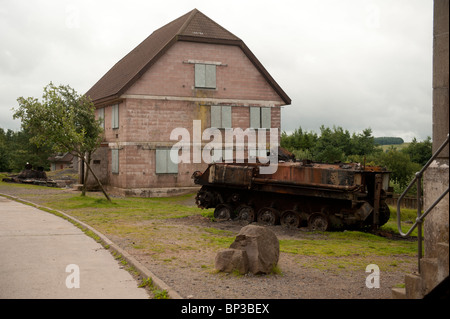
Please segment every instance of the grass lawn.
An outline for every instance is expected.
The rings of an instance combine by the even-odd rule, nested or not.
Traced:
[[[194,205],[193,194],[166,198],[112,198],[112,202],[108,202],[101,193],[88,193],[88,196],[82,197],[76,192],[50,192],[49,188],[37,186],[12,184],[0,182],[0,192],[13,195],[50,208],[62,211],[90,225],[115,241],[119,241],[124,249],[129,249],[148,255],[157,260],[173,264],[177,260],[179,252],[202,251],[215,251],[229,246],[234,240],[237,232],[220,229],[219,224],[211,220],[213,209],[201,210]],[[279,236],[281,252],[294,256],[312,257],[302,262],[304,266],[328,269],[350,269],[368,264],[376,256],[379,263],[388,267],[397,267],[402,261],[392,259],[393,256],[404,256],[409,258],[418,254],[416,241],[387,238],[359,231],[325,232],[298,231],[294,236]],[[202,216],[210,218],[201,225],[180,224],[174,221],[193,216]],[[401,219],[405,222],[404,231],[411,226],[408,222],[415,219],[415,211],[406,210]],[[391,220],[381,229],[398,233],[395,217],[391,212]]]

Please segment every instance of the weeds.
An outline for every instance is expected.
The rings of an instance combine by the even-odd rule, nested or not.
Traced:
[[[149,290],[153,295],[154,298],[152,299],[169,299],[168,293],[166,290],[162,290],[158,289],[157,288],[154,284],[152,278],[148,278],[148,277],[141,280],[141,284],[137,287],[141,288],[145,288]]]

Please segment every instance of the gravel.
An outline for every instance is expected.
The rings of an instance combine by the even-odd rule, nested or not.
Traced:
[[[368,257],[356,257],[361,265],[361,259],[366,260],[363,267],[349,267],[346,261],[344,266],[327,267],[327,258],[321,258],[285,253],[281,252],[278,264],[281,274],[259,275],[246,274],[242,276],[234,274],[219,273],[213,269],[214,259],[216,252],[207,250],[179,252],[176,259],[169,262],[156,261],[149,256],[140,255],[136,251],[133,256],[185,298],[227,299],[232,298],[243,299],[247,298],[255,299],[391,299],[391,287],[404,282],[405,271],[412,272],[415,266],[415,258],[402,256],[378,257],[372,260]],[[367,265],[374,263],[386,263],[386,258],[391,263],[396,263],[404,265],[397,270],[380,270],[380,288],[367,288],[366,279],[370,274],[365,271]],[[298,231],[290,231],[278,226],[270,226],[279,239],[290,239],[294,237],[298,239]],[[228,221],[219,223],[216,227],[232,231],[237,234],[242,226],[239,222]],[[198,218],[186,218],[182,220],[170,220],[171,224],[183,224],[188,227],[205,223]],[[330,256],[329,261],[334,264],[340,260]],[[325,264],[324,269],[316,264]]]

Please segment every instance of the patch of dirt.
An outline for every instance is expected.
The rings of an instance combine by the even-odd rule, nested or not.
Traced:
[[[232,274],[218,273],[214,270],[214,259],[217,251],[204,248],[197,250],[178,250],[174,259],[155,260],[152,256],[130,251],[137,259],[173,288],[182,296],[186,298],[217,298],[221,299],[232,298],[279,299],[381,299],[391,298],[391,287],[404,282],[405,271],[410,272],[415,270],[415,258],[402,256],[386,256],[366,257],[356,256],[352,259],[358,259],[357,266],[352,266],[351,258],[342,258],[342,265],[339,265],[339,257],[318,257],[295,255],[281,252],[278,265],[282,274],[260,275],[249,274],[242,276]],[[201,216],[191,216],[183,218],[167,220],[165,224],[177,225],[178,227],[165,229],[165,232],[173,232],[173,239],[180,233],[179,227],[208,227],[231,232],[236,235],[246,223],[233,221],[218,222],[214,223]],[[380,288],[369,289],[366,285],[366,279],[369,274],[364,271],[369,264],[397,264],[402,266],[397,270],[386,270],[380,269]],[[280,226],[270,226],[279,239],[299,239],[302,231],[286,229]],[[334,267],[329,267],[328,263],[335,263]]]

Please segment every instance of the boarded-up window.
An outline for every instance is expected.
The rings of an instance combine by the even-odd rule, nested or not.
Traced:
[[[211,127],[218,128],[231,128],[232,126],[232,113],[231,106],[217,106],[213,105],[212,107],[211,105]]]
[[[271,108],[267,107],[263,107],[262,109],[261,107],[261,128],[270,129],[271,127]]]
[[[100,120],[100,124],[103,129],[105,128],[104,115],[104,108],[100,108],[97,110],[98,114],[98,120]]]
[[[156,149],[156,173],[159,174],[174,174],[178,173],[178,164],[173,162],[171,159],[170,154],[171,150],[169,149]]]
[[[112,149],[111,151],[112,159],[111,164],[112,162],[112,173],[114,174],[118,174],[119,172],[119,150],[117,149]]]
[[[260,115],[260,108],[258,107],[250,107],[250,127],[253,128],[260,128],[260,122],[261,124]]]
[[[216,65],[204,64],[195,64],[195,87],[198,88],[216,88]]]
[[[112,106],[112,128],[114,129],[119,128],[119,104],[116,104]]]
[[[270,129],[271,127],[271,108],[269,107],[250,107],[250,127],[255,129],[259,128],[263,128]]]

